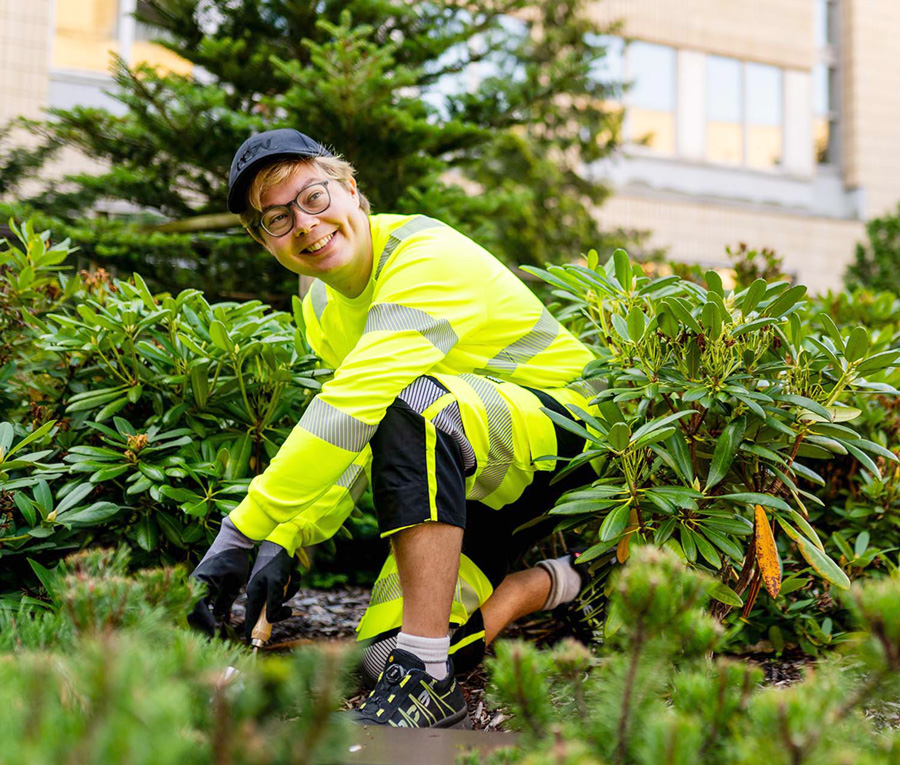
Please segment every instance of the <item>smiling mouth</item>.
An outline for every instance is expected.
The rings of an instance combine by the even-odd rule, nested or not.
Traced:
[[[301,253],[310,254],[317,252],[327,246],[333,238],[336,232],[331,233],[310,245],[301,251]]]

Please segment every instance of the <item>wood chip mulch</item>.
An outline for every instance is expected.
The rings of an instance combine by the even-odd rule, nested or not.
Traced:
[[[348,586],[337,590],[301,589],[290,602],[295,614],[290,618],[273,626],[272,639],[265,650],[278,652],[317,642],[355,642],[355,629],[368,604],[370,592],[369,588]],[[508,716],[503,710],[492,706],[486,697],[487,676],[483,664],[459,679],[468,704],[473,725],[476,730],[503,730]],[[784,687],[802,680],[805,670],[815,661],[800,652],[786,652],[780,659],[764,653],[742,655],[740,659],[758,664],[763,669],[767,686]],[[546,615],[539,615],[512,626],[504,633],[504,637],[525,639],[543,646],[551,645],[566,635],[566,630]],[[232,626],[243,622],[245,599],[243,594],[235,603],[232,612]],[[365,699],[369,692],[360,687],[346,702],[346,708],[357,708]],[[900,716],[900,705],[895,709],[885,711]]]

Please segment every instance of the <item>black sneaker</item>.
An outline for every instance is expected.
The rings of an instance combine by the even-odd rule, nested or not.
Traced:
[[[586,646],[603,643],[609,598],[605,591],[608,578],[617,562],[615,549],[602,555],[586,564],[578,565],[577,561],[585,548],[577,548],[570,553],[571,565],[579,574],[582,584],[579,594],[573,601],[561,605],[552,611],[553,616],[567,626],[573,637]]]
[[[466,702],[461,689],[454,677],[452,663],[447,677],[440,681],[427,674],[424,663],[415,655],[400,649],[393,649],[374,689],[366,700],[352,716],[354,723],[365,725],[383,725],[395,727],[438,728],[471,728]]]

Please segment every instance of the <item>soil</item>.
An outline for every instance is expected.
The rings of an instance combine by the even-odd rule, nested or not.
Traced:
[[[369,603],[369,588],[346,586],[335,590],[301,589],[289,602],[295,613],[292,617],[273,626],[272,636],[265,651],[284,652],[303,645],[322,642],[355,642],[355,628]],[[484,665],[459,678],[475,730],[502,730],[508,717],[503,710],[493,706],[486,697],[487,676]],[[803,679],[805,669],[814,661],[800,651],[786,653],[779,659],[764,653],[742,655],[739,659],[757,664],[763,668],[766,686],[785,687]],[[564,627],[544,614],[522,621],[508,629],[504,636],[529,640],[541,645],[551,645],[569,634]],[[231,610],[233,626],[243,622],[245,599],[242,595]],[[347,708],[358,707],[368,693],[361,686],[347,701]]]
[[[779,688],[791,685],[804,679],[806,670],[814,666],[816,660],[803,652],[799,649],[786,651],[779,657],[769,653],[754,653],[744,654],[734,658],[757,665],[762,668],[764,675],[764,685]]]

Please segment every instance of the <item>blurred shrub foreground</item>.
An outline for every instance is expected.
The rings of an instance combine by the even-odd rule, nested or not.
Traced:
[[[526,646],[499,648],[493,676],[501,701],[514,710],[532,745],[505,762],[804,762],[896,762],[897,744],[860,717],[865,704],[891,697],[900,652],[898,491],[900,310],[895,296],[859,291],[806,300],[804,287],[758,279],[732,293],[710,271],[703,286],[677,276],[651,280],[620,251],[603,266],[591,252],[586,264],[531,269],[551,284],[556,314],[597,350],[585,374],[607,384],[581,426],[565,424],[589,441],[588,458],[598,471],[597,481],[565,496],[552,513],[590,546],[582,560],[639,560],[588,590],[585,606],[610,601],[606,625],[596,624],[595,655],[568,644],[543,655]],[[67,244],[25,225],[13,228],[19,241],[0,245],[0,692],[8,695],[7,739],[19,742],[9,762],[104,761],[326,762],[340,734],[326,713],[339,700],[340,659],[302,655],[250,669],[245,702],[217,694],[208,677],[234,657],[179,628],[195,596],[181,569],[153,569],[197,559],[254,474],[263,469],[325,376],[305,342],[296,298],[293,313],[273,312],[258,302],[209,304],[197,289],[153,296],[137,273],[126,283],[101,273],[66,274]],[[796,644],[812,655],[840,643],[842,651],[789,691],[758,691],[759,677],[742,665],[707,662],[707,652],[749,646],[778,653]],[[299,727],[279,728],[315,697]],[[120,545],[116,555],[92,548]]]
[[[332,647],[267,658],[259,663],[220,642],[208,640],[186,627],[186,614],[199,594],[183,569],[146,569],[127,577],[127,552],[94,549],[72,556],[45,579],[53,608],[34,613],[24,604],[17,612],[0,611],[0,730],[4,740],[0,760],[9,765],[33,765],[55,763],[144,763],[156,765],[195,763],[287,763],[338,762],[338,753],[346,750],[346,730],[335,714],[345,688],[346,660]],[[231,684],[224,681],[223,672],[232,665],[242,673]]]

